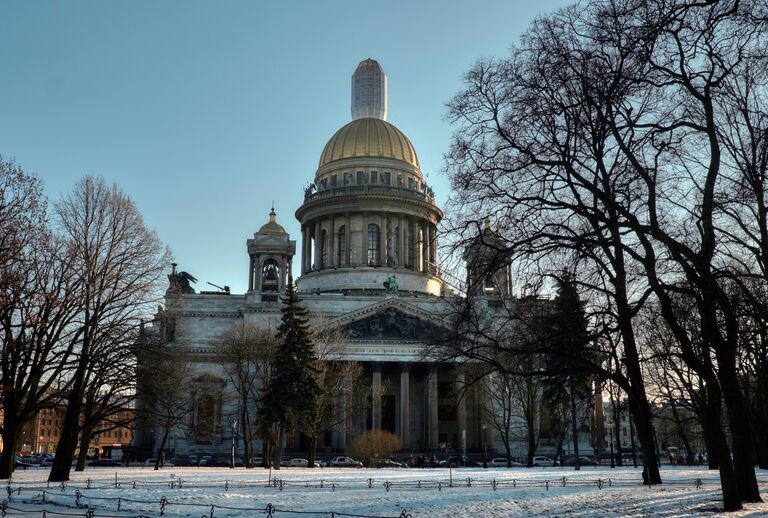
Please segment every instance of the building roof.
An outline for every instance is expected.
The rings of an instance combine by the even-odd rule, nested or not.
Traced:
[[[325,146],[321,155],[318,168],[334,161],[349,158],[387,158],[403,161],[419,169],[418,159],[414,147],[406,136],[393,125],[383,120],[375,118],[360,118],[345,125],[334,134]]]

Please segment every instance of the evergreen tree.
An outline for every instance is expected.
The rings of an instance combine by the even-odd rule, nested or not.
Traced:
[[[589,347],[589,337],[585,313],[572,275],[565,273],[558,280],[558,293],[554,301],[553,312],[548,316],[549,322],[548,328],[550,355],[550,368],[553,372],[552,381],[552,392],[558,393],[558,399],[562,402],[564,398],[570,407],[570,419],[575,469],[580,470],[578,439],[577,400],[585,397],[589,391],[591,361]]]
[[[290,281],[283,299],[281,323],[278,329],[277,338],[280,343],[271,364],[271,377],[263,398],[261,409],[263,425],[274,427],[275,453],[275,467],[279,469],[282,441],[285,434],[294,432],[297,426],[304,427],[315,421],[321,389],[317,378],[316,353],[309,328],[306,309],[301,306],[294,284]]]

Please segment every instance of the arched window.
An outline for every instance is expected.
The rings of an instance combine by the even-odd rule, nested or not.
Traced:
[[[279,291],[279,267],[277,262],[273,259],[268,259],[263,263],[262,270],[262,278],[261,291],[274,292]]]
[[[323,230],[321,236],[321,263],[320,267],[325,269],[328,265],[328,257],[329,237],[327,231]]]
[[[197,398],[195,412],[195,433],[197,441],[209,441],[213,439],[216,413],[214,397],[209,394],[203,393]]]
[[[380,233],[379,226],[375,224],[368,224],[368,230],[367,265],[378,265],[380,257]]]
[[[338,258],[337,265],[341,266],[345,264],[346,250],[346,231],[345,226],[340,226],[338,233]]]

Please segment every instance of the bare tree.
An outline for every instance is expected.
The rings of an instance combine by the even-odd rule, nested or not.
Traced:
[[[175,429],[185,427],[193,410],[193,402],[187,386],[192,375],[191,363],[187,351],[167,347],[162,339],[154,336],[144,337],[135,349],[138,365],[137,374],[144,404],[139,417],[148,425],[161,430],[161,435],[154,469],[159,470],[164,460],[164,454],[171,432]]]
[[[644,452],[653,450],[650,415],[633,320],[642,303],[653,295],[677,340],[684,358],[706,381],[706,387],[724,398],[734,439],[734,461],[731,465],[725,443],[720,467],[725,509],[739,509],[742,501],[760,500],[751,459],[752,433],[734,365],[739,338],[738,323],[728,288],[733,279],[730,255],[721,253],[727,234],[722,208],[727,202],[719,128],[730,123],[720,114],[726,85],[739,79],[740,72],[757,64],[751,57],[763,53],[766,18],[753,13],[766,10],[754,2],[736,0],[702,3],[614,0],[606,2],[590,2],[538,20],[508,60],[480,62],[467,77],[469,88],[451,103],[451,113],[462,125],[450,157],[455,183],[465,194],[460,201],[464,214],[497,214],[516,238],[511,249],[523,257],[547,263],[547,254],[560,247],[575,251],[589,272],[602,271],[610,280],[611,290],[602,293],[614,305],[629,385],[624,385]],[[695,301],[704,347],[712,355],[712,365],[698,356],[675,312],[673,297],[683,282]],[[657,466],[645,464],[651,482],[659,482]]]
[[[486,397],[491,404],[484,411],[486,418],[498,432],[504,446],[507,460],[507,467],[511,467],[512,455],[512,441],[520,437],[524,438],[527,445],[526,465],[532,467],[536,450],[539,444],[540,432],[545,411],[544,404],[544,379],[536,376],[520,376],[498,371],[488,374],[485,381],[482,385]],[[525,367],[521,369],[530,372],[531,368]]]
[[[76,186],[72,193],[56,205],[59,226],[62,234],[73,250],[77,279],[80,289],[77,347],[60,439],[57,445],[55,458],[49,477],[50,482],[69,480],[71,463],[78,441],[78,434],[89,370],[100,343],[114,334],[116,329],[138,328],[141,318],[149,313],[148,304],[159,298],[158,287],[164,265],[168,262],[169,255],[154,232],[146,227],[136,206],[116,185],[108,186],[104,179],[85,176]]]
[[[318,383],[321,388],[321,392],[317,400],[318,410],[313,422],[307,423],[305,433],[309,438],[309,448],[308,457],[309,467],[314,467],[314,463],[317,439],[321,432],[341,428],[346,433],[361,407],[355,404],[355,392],[362,375],[362,365],[358,362],[343,360],[343,353],[348,340],[343,330],[336,327],[329,327],[329,323],[318,320],[314,322],[314,328],[322,330],[315,334],[314,341],[317,353],[316,367]]]
[[[61,375],[67,369],[77,335],[73,328],[79,309],[77,303],[80,288],[75,273],[72,250],[69,244],[56,238],[47,228],[46,205],[40,182],[9,161],[0,158],[0,338],[2,345],[0,360],[0,407],[5,417],[0,429],[6,454],[0,459],[0,478],[10,478],[14,465],[14,456],[25,424],[31,421],[40,410],[55,405],[66,382]]]
[[[86,463],[89,443],[92,437],[117,428],[132,426],[132,405],[136,392],[136,371],[135,356],[131,346],[136,343],[139,334],[132,326],[127,328],[115,326],[109,334],[105,334],[94,346],[86,378],[80,426],[80,444],[75,471],[83,471]]]
[[[243,437],[245,464],[247,468],[252,467],[253,441],[255,434],[254,420],[258,414],[258,407],[261,391],[267,386],[269,378],[269,368],[277,343],[274,330],[243,322],[235,325],[220,337],[221,353],[224,363],[224,368],[238,395],[240,412],[239,420]],[[264,438],[265,443],[270,438]]]

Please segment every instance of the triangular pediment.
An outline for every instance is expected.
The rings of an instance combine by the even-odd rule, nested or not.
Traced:
[[[437,339],[445,334],[446,330],[434,314],[393,297],[338,317],[329,322],[328,328],[340,329],[349,340],[393,340],[426,342]]]

